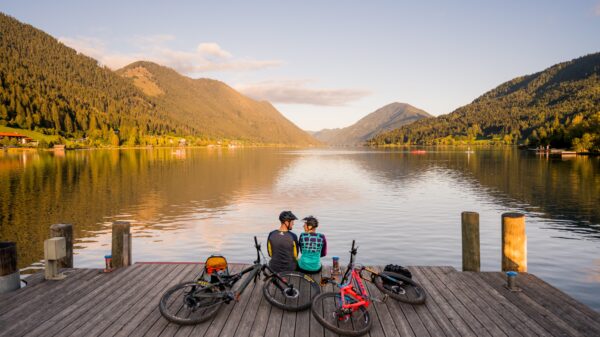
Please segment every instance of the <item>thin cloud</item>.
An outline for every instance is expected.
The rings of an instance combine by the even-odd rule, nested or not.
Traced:
[[[279,60],[258,60],[237,57],[214,42],[201,43],[192,51],[175,50],[166,44],[176,38],[171,35],[153,35],[151,36],[138,36],[131,39],[130,44],[137,50],[127,53],[122,53],[111,51],[108,44],[104,41],[97,38],[81,36],[75,37],[60,37],[59,41],[81,53],[96,59],[101,64],[113,69],[118,69],[136,61],[143,60],[155,62],[172,68],[184,74],[193,74],[202,72],[221,71],[248,71],[280,66],[284,63]]]
[[[595,5],[594,10],[593,12],[595,16],[599,16],[600,18],[600,2]]]
[[[219,58],[231,58],[232,56],[230,52],[224,50],[216,43],[202,43],[198,45],[197,50],[200,54],[213,56]]]
[[[307,80],[301,80],[299,81],[274,81],[262,82],[254,84],[236,86],[236,89],[246,95],[258,100],[266,100],[275,103],[298,104],[304,104],[320,106],[343,106],[349,103],[370,95],[369,91],[358,89],[321,89],[309,88],[307,85],[313,81]]]

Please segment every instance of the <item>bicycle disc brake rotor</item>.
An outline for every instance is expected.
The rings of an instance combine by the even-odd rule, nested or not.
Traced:
[[[394,293],[402,295],[406,294],[406,291],[403,287],[395,285],[396,286],[391,286],[390,288]]]
[[[294,299],[298,297],[300,293],[297,288],[288,288],[283,291],[283,294],[288,298]]]

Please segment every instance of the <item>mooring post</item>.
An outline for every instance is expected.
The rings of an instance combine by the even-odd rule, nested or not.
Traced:
[[[480,243],[479,220],[479,213],[466,211],[461,213],[462,241],[462,265],[463,271],[467,271],[480,272]]]
[[[66,256],[58,261],[58,268],[73,268],[73,226],[70,224],[55,224],[50,227],[50,238],[60,237],[64,237],[66,244]]]
[[[527,240],[525,228],[525,218],[524,214],[511,212],[502,214],[502,271],[508,271],[527,272]]]
[[[17,250],[15,242],[0,242],[0,294],[16,290],[20,288],[20,274],[17,268]]]
[[[131,265],[131,246],[130,223],[126,221],[115,221],[112,225],[112,262],[113,268],[118,268]]]

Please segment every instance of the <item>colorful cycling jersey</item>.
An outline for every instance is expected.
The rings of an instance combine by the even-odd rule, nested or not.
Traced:
[[[289,271],[294,271],[296,268],[296,262],[298,255],[298,238],[294,232],[274,230],[268,235],[267,247],[268,253],[271,258],[269,262],[269,266],[274,272]]]
[[[318,271],[321,267],[320,258],[326,256],[327,252],[327,242],[325,236],[320,233],[300,233],[299,243],[301,254],[302,254],[298,262],[299,267],[307,271]]]

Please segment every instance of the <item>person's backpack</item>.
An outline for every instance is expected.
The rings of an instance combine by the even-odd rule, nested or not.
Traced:
[[[399,265],[389,264],[384,267],[384,271],[397,273],[406,277],[412,279],[412,273],[406,268]]]
[[[217,282],[216,274],[223,275],[229,275],[228,263],[225,257],[220,255],[212,255],[205,260],[205,265],[201,276],[199,277],[203,280],[209,282]]]

